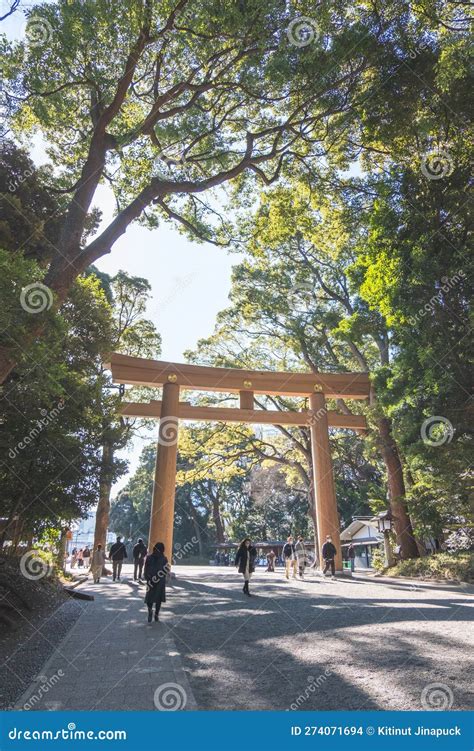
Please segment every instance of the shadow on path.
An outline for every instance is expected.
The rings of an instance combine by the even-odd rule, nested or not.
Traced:
[[[199,707],[209,709],[401,709],[412,710],[433,707],[421,705],[421,692],[432,682],[444,683],[454,695],[453,709],[469,707],[468,668],[460,674],[459,665],[468,653],[469,623],[472,619],[474,601],[458,589],[451,593],[433,588],[399,590],[385,584],[354,580],[287,582],[277,574],[271,578],[258,571],[250,589],[256,595],[249,599],[241,593],[242,580],[231,570],[202,569],[199,573],[190,567],[180,572],[170,592],[169,605],[175,618],[169,621]]]

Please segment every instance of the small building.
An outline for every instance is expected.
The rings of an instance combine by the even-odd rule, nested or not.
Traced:
[[[383,535],[378,530],[374,518],[369,516],[359,516],[353,517],[352,521],[340,534],[343,557],[346,558],[348,549],[351,543],[355,549],[355,568],[364,569],[369,569],[372,565],[372,554],[374,550],[379,547],[383,550],[384,546],[384,540]]]

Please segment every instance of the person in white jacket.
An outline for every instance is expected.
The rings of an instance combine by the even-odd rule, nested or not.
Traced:
[[[106,558],[101,544],[98,544],[92,556],[91,569],[92,574],[94,583],[99,583],[102,573]]]

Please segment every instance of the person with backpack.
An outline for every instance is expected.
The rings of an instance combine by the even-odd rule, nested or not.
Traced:
[[[274,572],[275,570],[275,561],[276,555],[273,550],[270,550],[266,557],[267,561],[267,567],[266,571],[269,572]]]
[[[293,542],[293,537],[290,535],[287,539],[287,541],[283,547],[282,553],[285,565],[285,573],[286,579],[289,579],[290,568],[293,572],[293,578],[296,578],[297,561],[296,557],[295,546]]]
[[[147,556],[147,548],[144,543],[142,538],[139,538],[136,545],[134,547],[132,552],[134,561],[134,573],[133,577],[135,581],[142,578],[142,574],[146,556]]]
[[[331,569],[331,578],[335,579],[335,561],[334,561],[337,551],[332,541],[331,535],[327,535],[326,540],[322,548],[322,556],[325,563],[325,567],[323,571],[324,576],[327,572],[330,567]]]
[[[122,540],[121,536],[117,536],[116,542],[111,546],[109,553],[109,558],[112,562],[113,574],[113,581],[120,581],[120,577],[123,563],[124,559],[127,558],[127,553],[126,548]]]

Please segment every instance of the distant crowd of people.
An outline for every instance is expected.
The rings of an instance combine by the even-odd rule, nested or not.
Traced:
[[[143,540],[139,538],[132,551],[133,565],[133,580],[146,583],[145,603],[148,610],[148,622],[158,621],[162,603],[166,601],[166,582],[170,569],[163,542],[157,542],[150,554]],[[127,548],[121,536],[117,536],[107,555],[100,543],[93,551],[87,546],[78,550],[75,546],[71,552],[71,569],[78,568],[90,569],[94,583],[98,584],[103,575],[107,560],[112,563],[112,582],[120,581],[123,563],[128,557]],[[311,563],[303,537],[299,536],[295,539],[290,535],[282,549],[281,559],[272,549],[266,554],[267,572],[275,572],[276,562],[283,564],[286,579],[295,578],[304,579],[306,567],[315,568],[319,565],[317,560]],[[250,538],[246,537],[239,546],[234,562],[244,580],[243,593],[250,597],[250,579],[255,570],[258,553]],[[321,550],[324,563],[323,576],[331,572],[331,577],[335,579],[335,558],[338,553],[329,534]],[[229,566],[231,562],[229,552],[217,552],[214,558],[216,565]],[[351,545],[348,555],[353,562],[355,556]]]
[[[306,568],[315,568],[319,566],[319,562],[315,560],[311,563],[303,536],[298,536],[296,540],[290,535],[282,549],[282,560],[285,572],[285,577],[288,581],[291,575],[295,580],[298,576],[303,581]],[[250,578],[255,571],[258,554],[257,548],[252,545],[251,539],[247,537],[240,543],[235,560],[235,564],[238,568],[238,572],[242,574],[244,578],[243,593],[250,597]],[[321,573],[325,576],[330,570],[331,578],[335,579],[335,560],[337,551],[330,535],[328,535],[321,551],[324,562],[324,568]],[[267,572],[275,572],[276,553],[271,549],[267,555]]]
[[[78,548],[74,547],[71,552],[71,568],[75,568],[76,566],[79,568],[89,568],[91,559],[91,549],[87,546],[84,548],[76,549]]]
[[[230,564],[230,555],[226,552],[221,552],[217,551],[214,557],[214,561],[215,565],[220,566],[229,566]]]

